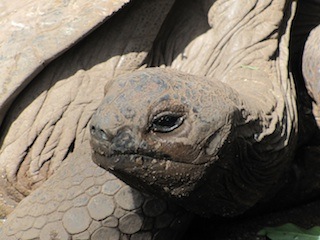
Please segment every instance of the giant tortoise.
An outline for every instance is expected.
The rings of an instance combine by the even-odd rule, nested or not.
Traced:
[[[179,239],[195,214],[218,219],[255,215],[314,200],[320,195],[318,169],[319,85],[319,53],[319,39],[320,1],[260,0],[239,1],[213,0],[194,1],[190,0],[146,0],[42,1],[31,0],[23,2],[5,0],[1,5],[1,25],[4,29],[0,37],[1,81],[0,93],[1,146],[0,151],[1,177],[1,210],[4,217],[10,212],[3,226],[1,239]]]

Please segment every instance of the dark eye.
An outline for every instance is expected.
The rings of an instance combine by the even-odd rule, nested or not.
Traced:
[[[185,117],[183,115],[174,113],[164,112],[154,117],[152,121],[151,128],[154,132],[160,132],[165,133],[170,132],[179,127],[183,122]]]

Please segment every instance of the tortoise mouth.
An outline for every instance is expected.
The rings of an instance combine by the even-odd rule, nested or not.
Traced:
[[[177,160],[168,154],[160,152],[138,148],[139,149],[133,149],[124,151],[114,150],[110,146],[102,144],[99,142],[95,141],[95,139],[91,139],[91,145],[93,152],[93,161],[98,165],[106,169],[121,168],[138,167],[142,167],[145,165],[150,165],[150,164],[154,165],[158,164],[167,166],[167,168],[170,163],[174,163],[184,165],[188,165],[193,166],[198,164],[187,162]]]
[[[115,152],[111,154],[107,154],[100,151],[93,150],[93,161],[100,166],[106,169],[114,170],[117,169],[134,168],[138,167],[143,168],[143,166],[148,165],[148,161],[150,163],[156,164],[160,162],[158,161],[171,161],[171,159],[169,158],[163,158],[158,156],[151,153],[125,152],[123,153],[119,152]]]
[[[98,150],[93,149],[93,153],[92,154],[94,162],[101,167],[107,170],[126,170],[131,172],[138,168],[143,169],[151,168],[155,170],[159,168],[165,170],[169,170],[172,164],[179,165],[185,167],[189,166],[190,167],[194,167],[198,166],[197,164],[181,162],[172,160],[172,158],[166,154],[162,154],[150,152],[123,152],[125,153],[118,152],[114,152],[111,154],[107,154]]]
[[[181,198],[189,196],[193,191],[198,183],[202,180],[205,167],[204,165],[198,165],[174,161],[167,156],[158,154],[148,153],[127,152],[123,153],[116,152],[112,154],[107,154],[104,152],[93,148],[93,160],[96,164],[105,169],[110,171],[131,186],[135,187],[153,194],[173,198]]]

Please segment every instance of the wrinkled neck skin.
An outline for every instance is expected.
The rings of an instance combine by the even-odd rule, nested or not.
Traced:
[[[268,112],[249,95],[242,95],[225,83],[208,78],[185,74],[175,70],[154,68],[136,72],[116,79],[107,89],[106,97],[92,119],[91,127],[93,154],[94,162],[110,171],[129,184],[146,191],[175,200],[189,210],[204,215],[212,215],[231,216],[238,215],[254,205],[270,191],[278,181],[290,159],[287,155],[289,139],[282,135],[289,131],[286,126],[292,126],[285,121],[291,118],[282,117],[281,123],[278,113],[280,105],[285,111],[286,107],[283,103],[269,107],[272,111]],[[154,120],[169,113],[184,120],[173,129],[167,132],[160,132]],[[283,98],[275,99],[280,102],[284,102]]]
[[[253,40],[243,41],[248,32],[244,31],[243,36],[237,35],[225,45],[229,46],[222,49],[229,53],[227,62],[218,62],[215,69],[214,64],[206,64],[205,66],[212,67],[204,74],[211,75],[231,88],[234,93],[232,97],[236,98],[234,102],[237,110],[234,115],[229,134],[222,147],[217,154],[218,160],[208,168],[203,185],[199,184],[197,188],[182,204],[193,211],[206,215],[216,214],[230,217],[238,215],[257,205],[264,207],[275,195],[279,189],[287,188],[288,174],[296,145],[297,129],[297,118],[295,86],[289,72],[288,60],[289,56],[288,50],[291,20],[294,14],[294,3],[291,9],[280,11],[285,15],[279,15],[279,22],[271,27],[270,35],[264,38],[259,39],[259,34],[264,32],[257,29],[257,33],[249,36],[260,41]],[[252,45],[243,47],[246,43],[251,43]],[[231,69],[221,71],[222,67]],[[277,203],[276,199],[273,203]]]
[[[111,171],[129,184],[151,193],[172,199],[191,211],[204,215],[236,216],[243,213],[258,203],[272,198],[277,191],[286,184],[286,176],[295,147],[297,127],[297,116],[294,84],[288,70],[290,24],[294,13],[294,4],[288,1],[250,1],[251,7],[243,8],[243,3],[235,2],[227,6],[216,0],[209,23],[212,28],[201,35],[200,46],[206,41],[206,47],[199,47],[195,41],[187,45],[182,51],[187,57],[177,57],[171,62],[169,56],[157,57],[160,51],[155,48],[149,66],[158,66],[176,68],[183,72],[167,69],[149,69],[118,78],[108,87],[105,99],[92,119],[91,131],[94,162]],[[165,29],[165,43],[158,48],[182,45],[175,41],[180,34],[172,35],[171,42],[166,34],[183,29],[179,24],[169,24]],[[170,131],[164,132],[159,131],[163,126],[157,127],[167,120]],[[245,22],[239,25],[239,12],[242,12]],[[175,53],[166,48],[164,53]],[[164,59],[169,61],[161,62],[156,59]],[[181,73],[190,71],[193,75]]]
[[[280,102],[279,106],[276,101],[271,112],[266,112],[255,100],[254,98],[250,99],[250,95],[245,96],[237,93],[234,89],[231,89],[226,98],[232,99],[233,108],[234,112],[230,112],[230,122],[227,122],[223,129],[229,133],[222,139],[223,143],[220,148],[215,145],[214,140],[209,146],[208,152],[212,152],[210,164],[204,171],[202,179],[188,196],[188,198],[180,198],[181,204],[192,211],[205,216],[217,215],[227,217],[232,217],[242,214],[253,207],[262,200],[261,209],[258,207],[254,210],[261,211],[268,205],[265,203],[271,200],[275,203],[273,198],[279,189],[285,186],[290,163],[293,159],[293,150],[295,146],[296,139],[294,119],[287,115],[287,106],[281,103],[288,101],[282,96],[276,100]],[[211,146],[213,150],[209,150]]]
[[[202,177],[206,180],[199,184],[190,195],[188,199],[181,199],[182,205],[197,213],[206,216],[217,215],[227,217],[232,217],[242,214],[253,207],[262,200],[261,209],[257,207],[256,211],[261,211],[266,205],[265,203],[272,199],[274,195],[281,188],[285,187],[288,168],[293,158],[293,151],[295,144],[295,129],[287,129],[293,124],[284,121],[293,119],[282,116],[282,122],[274,122],[281,117],[274,111],[266,114],[249,105],[247,100],[242,100],[243,96],[234,94],[238,98],[236,102],[237,106],[237,111],[233,113],[234,117],[230,127],[230,133],[223,143],[223,145],[215,155],[217,159],[211,166],[206,169],[206,174]]]

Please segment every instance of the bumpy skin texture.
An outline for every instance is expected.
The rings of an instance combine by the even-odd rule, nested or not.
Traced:
[[[261,161],[258,147],[259,140],[257,136],[262,132],[261,120],[248,123],[246,111],[251,110],[244,107],[245,101],[241,95],[227,85],[213,79],[195,76],[168,69],[151,68],[118,77],[106,87],[106,97],[91,120],[92,145],[95,152],[95,162],[114,173],[121,178],[133,183],[155,193],[161,193],[175,199],[194,212],[207,215],[216,214],[227,216],[239,215],[259,201],[266,193],[270,191],[284,171],[288,162],[287,149],[281,149],[277,154],[277,158],[273,158],[271,153],[264,157],[269,157],[267,162]],[[249,164],[254,164],[254,170]]]
[[[243,131],[245,143],[253,144],[256,151],[262,156],[267,153],[268,157],[258,159],[273,167],[279,163],[285,166],[290,164],[291,158],[285,155],[294,151],[297,116],[295,106],[295,92],[288,70],[288,50],[289,30],[295,7],[295,2],[280,0],[242,2],[237,0],[227,1],[175,1],[149,1],[135,1],[117,14],[81,43],[48,66],[22,93],[9,110],[1,131],[0,163],[4,179],[3,192],[16,200],[21,199],[38,187],[60,166],[62,161],[69,161],[71,157],[70,153],[79,149],[89,136],[85,130],[92,114],[96,109],[103,96],[103,87],[112,77],[141,68],[153,66],[168,66],[199,76],[207,75],[211,79],[220,80],[241,93],[244,100],[240,106],[247,123],[251,126],[258,123],[258,127],[251,131]],[[13,218],[6,223],[4,232],[11,231],[20,236],[26,233],[30,218],[18,207],[15,214],[22,216],[19,224],[10,224]],[[31,195],[35,202],[41,202],[41,196],[49,194],[51,187],[44,185],[41,195]],[[239,167],[248,167],[258,178],[261,172],[256,171],[248,161]],[[247,207],[259,197],[255,191],[253,200],[239,199]],[[86,225],[79,230],[85,231],[88,222],[96,223],[89,214],[85,217]],[[247,192],[246,186],[253,186],[249,180],[249,185],[239,184],[242,194]],[[45,214],[37,216],[39,220],[47,217],[45,205],[41,210]],[[268,178],[272,172],[262,172],[263,178]],[[75,231],[68,225],[58,229]],[[26,198],[23,204],[35,208]],[[55,221],[55,227],[63,225],[60,221]],[[229,179],[228,183],[231,187],[235,179]],[[278,183],[275,177],[268,184]],[[88,237],[86,232],[80,239]],[[89,233],[94,228],[89,225]],[[62,211],[61,215],[68,214]],[[79,161],[84,161],[80,156]],[[244,178],[246,183],[249,178]]]
[[[170,66],[185,72],[189,72],[197,76],[184,75],[180,77],[178,73],[171,72],[154,74],[146,72],[147,77],[136,75],[126,76],[128,84],[124,84],[125,78],[118,79],[120,83],[107,88],[107,95],[93,120],[93,126],[106,132],[106,138],[98,140],[96,152],[106,156],[105,163],[101,157],[97,161],[103,166],[112,170],[124,179],[132,179],[136,177],[148,184],[168,192],[174,198],[186,199],[184,206],[198,213],[231,216],[237,215],[245,211],[267,196],[273,196],[278,189],[274,187],[284,176],[293,159],[292,152],[295,148],[297,128],[297,117],[294,86],[288,72],[288,51],[289,27],[293,16],[289,8],[295,6],[282,1],[262,2],[249,1],[248,8],[238,9],[239,5],[224,5],[218,1],[213,4],[208,13],[210,26],[214,26],[201,35],[201,42],[194,41],[187,45],[183,51],[184,56],[171,59],[165,54],[177,48],[174,44],[164,44],[160,41],[167,38],[174,42],[180,40],[169,33],[176,31],[179,25],[172,25],[162,29],[150,56],[150,66]],[[181,140],[180,131],[170,133],[168,138],[155,134],[154,140],[148,131],[146,122],[156,115],[157,108],[162,100],[167,100],[166,106],[172,107],[171,101],[175,102],[173,81],[181,82],[179,77],[187,82],[193,87],[176,87],[178,105],[187,105],[187,118],[190,131],[184,129],[186,140]],[[201,169],[188,176],[188,170],[179,172],[187,186],[182,190],[183,186],[170,186],[170,181],[165,179],[165,175],[159,166],[159,175],[154,175],[159,181],[151,182],[152,164],[146,178],[133,167],[127,169],[126,163],[133,164],[137,154],[161,160],[170,160],[174,163],[204,163]],[[203,115],[208,117],[207,131],[201,133],[196,111],[191,112],[193,107]],[[139,85],[150,84],[158,80],[163,82],[163,92],[161,84],[139,93]],[[126,117],[126,106],[129,101],[134,111],[137,107],[136,115]],[[117,149],[117,140],[124,137],[128,148]],[[236,12],[243,17],[244,24],[239,26],[232,14]],[[116,155],[120,153],[134,153],[128,161]],[[261,17],[272,13],[273,17],[261,25]],[[253,29],[263,26],[264,31],[259,30],[253,36],[247,33]],[[160,47],[166,47],[161,59],[157,54]],[[228,19],[229,23],[222,28],[221,22]],[[226,31],[232,31],[234,27],[237,34],[230,35]],[[203,41],[207,43],[208,48],[199,47]],[[197,188],[196,183],[198,178],[201,187]],[[171,145],[180,151],[170,150]],[[192,33],[199,34],[196,30],[191,29]],[[202,109],[197,107],[201,101]],[[180,21],[179,15],[174,21]],[[142,99],[137,103],[133,99]],[[137,158],[137,170],[140,162]],[[195,77],[204,75],[208,78]],[[130,88],[136,89],[132,94]],[[216,16],[224,16],[223,20]],[[119,163],[111,163],[119,159]],[[158,145],[151,142],[159,141]],[[155,101],[152,96],[158,96]],[[166,83],[171,87],[165,88]],[[119,125],[116,118],[121,120]],[[218,31],[220,26],[223,32]],[[168,17],[173,22],[173,17]]]
[[[19,201],[39,186],[55,172],[63,160],[69,161],[69,154],[81,148],[81,144],[89,137],[85,129],[91,116],[103,97],[103,87],[107,80],[121,73],[135,70],[139,67],[146,56],[167,13],[172,5],[172,1],[142,1],[133,4],[119,13],[94,33],[71,50],[53,62],[33,80],[31,84],[23,91],[12,105],[1,128],[1,138],[0,161],[2,171],[1,199],[8,209],[12,200]],[[10,218],[4,225],[2,239],[9,238],[6,229],[10,228],[10,233],[14,232],[19,236],[30,233],[36,238],[40,238],[41,231],[26,230],[25,226],[31,227],[29,223],[30,218],[18,209],[17,214],[26,218],[20,218],[19,224],[12,225]],[[45,204],[43,208],[44,212],[36,217],[40,222],[47,217]],[[61,220],[50,224],[53,229],[61,227]],[[50,195],[50,188],[43,187],[44,194]],[[91,158],[84,159],[80,156],[76,159],[80,162],[90,160]],[[109,232],[108,237],[112,238],[119,236]],[[76,234],[72,233],[63,236],[67,239]],[[36,208],[40,207],[35,200],[32,207]],[[168,220],[160,218],[160,225]],[[89,214],[90,219],[86,219],[86,222],[94,221]],[[117,43],[117,47],[110,47],[113,43]],[[150,235],[156,236],[152,229]],[[38,195],[39,201],[43,197]],[[120,35],[118,28],[122,29]],[[147,233],[146,238],[150,238]],[[65,184],[62,180],[61,185]],[[161,234],[157,236],[161,238]]]
[[[105,168],[113,171],[119,176],[134,176],[149,186],[148,191],[163,192],[174,198],[181,198],[188,197],[196,188],[200,184],[204,185],[205,190],[196,192],[196,198],[203,197],[204,202],[193,203],[188,199],[195,209],[203,209],[199,212],[210,214],[210,201],[204,192],[210,192],[211,198],[218,191],[217,187],[211,186],[216,192],[207,191],[209,187],[201,179],[209,178],[213,171],[208,169],[219,160],[219,149],[223,147],[225,141],[230,141],[230,131],[234,123],[233,119],[239,118],[239,113],[237,107],[241,104],[237,98],[237,94],[229,87],[217,82],[167,69],[158,69],[154,68],[136,72],[115,79],[112,85],[106,87],[106,96],[102,104],[92,118],[91,131],[93,136],[92,145],[97,154],[95,161]],[[173,130],[169,129],[168,133],[161,131],[161,121],[159,126],[153,123],[154,119],[165,122],[166,117]],[[212,208],[222,209],[216,200]],[[230,100],[224,96],[233,96]],[[223,207],[228,209],[226,202]],[[215,182],[222,182],[217,178]],[[228,164],[223,160],[223,164]]]
[[[320,25],[313,29],[310,34],[307,41],[304,49],[303,58],[303,75],[306,81],[306,86],[310,95],[314,99],[313,108],[313,113],[316,119],[317,124],[320,129],[320,111],[319,107],[320,101],[320,80],[319,82],[320,76]],[[320,23],[320,12],[316,16],[318,20],[318,23]],[[320,9],[320,7],[317,8]]]
[[[155,1],[143,1],[132,4],[114,17],[82,42],[59,58],[54,61],[32,81],[16,100],[7,114],[6,119],[1,128],[0,166],[2,178],[1,191],[4,196],[19,201],[49,178],[52,174],[68,156],[71,151],[79,146],[88,136],[85,130],[93,113],[103,98],[103,86],[114,76],[137,69],[145,58],[167,13],[172,5],[172,1],[162,1],[160,5]],[[116,47],[110,47],[113,43],[117,43]],[[144,31],[150,26],[150,31]],[[120,35],[118,29],[122,29]]]
[[[126,4],[130,0],[89,1],[83,0],[74,2],[66,1],[61,2],[51,1],[28,0],[23,2],[16,0],[11,1],[5,0],[0,3],[0,23],[2,27],[2,33],[0,37],[0,58],[2,62],[0,73],[2,80],[0,83],[0,125],[10,105],[20,92],[32,79],[39,71],[41,71],[50,59],[55,58],[84,36],[90,31]]]
[[[13,240],[18,239],[24,240],[33,239],[90,239],[95,240],[110,239],[114,240],[127,239],[161,240],[178,238],[191,218],[190,214],[174,205],[139,192],[121,181],[110,173],[100,168],[91,161],[91,152],[88,144],[83,144],[79,150],[73,154],[67,162],[63,163],[61,167],[52,177],[20,203],[15,212],[10,215],[2,231],[1,239]]]

